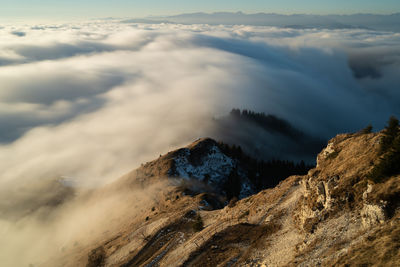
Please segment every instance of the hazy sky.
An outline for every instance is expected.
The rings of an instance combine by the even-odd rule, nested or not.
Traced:
[[[240,11],[252,13],[257,12],[294,13],[298,13],[329,14],[334,13],[338,14],[361,13],[379,13],[384,14],[400,12],[400,0],[338,0],[334,1],[322,0],[250,0],[246,1],[240,0],[221,0],[217,1],[205,0],[202,1],[188,0],[90,0],[1,0],[0,17],[5,18],[73,18],[115,16],[143,17],[150,15],[166,15],[177,14],[187,12],[195,12]]]

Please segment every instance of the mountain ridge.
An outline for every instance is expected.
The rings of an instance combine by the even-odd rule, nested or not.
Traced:
[[[311,14],[289,14],[267,13],[257,13],[229,12],[219,12],[209,13],[200,12],[196,13],[187,13],[169,16],[156,16],[139,19],[127,19],[122,21],[129,23],[172,23],[195,24],[205,24],[216,25],[220,24],[231,25],[275,26],[291,28],[290,24],[300,28],[357,29],[364,29],[390,31],[400,32],[400,25],[399,21],[400,13],[384,14],[358,13],[360,14],[344,14],[340,15],[334,14],[323,15]]]
[[[201,166],[209,156],[221,159],[222,150],[214,155],[209,154],[218,143],[211,139],[200,139],[185,147],[168,153],[153,161],[145,164],[137,170],[147,175],[138,177],[134,170],[103,190],[112,196],[129,195],[123,200],[127,205],[122,214],[118,213],[119,206],[108,206],[118,214],[114,217],[107,215],[113,226],[102,233],[97,240],[87,245],[82,242],[65,246],[62,256],[54,261],[68,266],[275,266],[351,266],[363,264],[367,266],[395,266],[400,258],[400,202],[398,198],[400,191],[400,175],[395,175],[377,182],[371,180],[368,175],[380,159],[380,146],[385,133],[362,132],[341,135],[332,138],[317,157],[317,165],[306,174],[289,176],[276,186],[240,199],[233,199],[227,205],[225,197],[218,192],[212,192],[195,182],[203,183],[202,172],[179,178],[182,174],[186,175],[189,171],[176,169],[172,173],[175,157],[184,157],[192,167]],[[135,195],[142,190],[148,195],[146,202],[137,202]],[[153,192],[145,189],[163,181]],[[146,179],[139,183],[131,182],[137,177]],[[197,158],[189,158],[195,150]],[[55,266],[49,263],[42,266]]]
[[[377,184],[368,179],[368,174],[379,159],[379,148],[383,133],[356,133],[354,134],[341,134],[330,140],[326,148],[318,155],[317,166],[305,175],[290,176],[276,186],[232,203],[221,209],[207,209],[204,194],[186,195],[177,188],[164,195],[164,199],[153,210],[148,212],[142,223],[121,231],[115,238],[102,244],[98,243],[89,255],[88,267],[92,259],[101,259],[103,266],[223,266],[232,264],[238,266],[344,266],[360,264],[367,266],[381,265],[394,266],[400,256],[397,248],[400,244],[400,220],[399,203],[395,196],[400,194],[400,184],[398,175]],[[130,252],[122,249],[127,246],[131,247]],[[200,219],[201,223],[199,227],[194,227]],[[128,234],[130,240],[123,242]]]
[[[119,189],[133,187],[139,185],[143,187],[161,179],[180,179],[180,183],[184,180],[188,185],[195,181],[196,186],[202,185],[202,190],[208,188],[207,192],[212,192],[222,196],[227,196],[228,200],[233,197],[242,198],[247,197],[267,187],[272,187],[289,174],[294,173],[302,174],[312,167],[301,162],[296,164],[292,162],[275,160],[273,161],[259,161],[244,154],[239,146],[230,146],[221,142],[218,142],[210,138],[200,138],[185,147],[168,152],[164,155],[160,155],[159,158],[144,164],[140,167],[128,173],[109,186]],[[282,174],[275,172],[277,176],[274,180],[269,177],[265,177],[265,173],[277,168],[282,167]],[[261,180],[265,180],[264,184]]]

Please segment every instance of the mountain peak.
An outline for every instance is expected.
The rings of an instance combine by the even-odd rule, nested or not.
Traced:
[[[132,171],[117,181],[116,182],[118,188],[126,188],[133,187],[139,184],[143,186],[149,185],[159,181],[176,181],[193,183],[197,186],[201,184],[201,190],[207,190],[198,192],[211,192],[227,198],[228,200],[234,197],[241,199],[266,188],[272,188],[285,178],[294,174],[305,174],[312,166],[306,165],[302,162],[296,164],[290,161],[277,160],[265,161],[260,161],[245,154],[239,146],[225,144],[208,138],[199,138],[192,143],[184,147],[171,151],[164,155],[160,155],[158,159],[146,163],[137,169]]]
[[[124,176],[115,183],[122,187],[134,186],[138,184],[145,185],[151,184],[161,179],[181,179],[197,183],[201,183],[215,193],[222,195],[226,195],[229,187],[229,180],[233,175],[239,179],[240,189],[237,196],[241,198],[248,196],[254,193],[254,185],[248,180],[248,171],[239,160],[232,157],[224,153],[221,148],[219,143],[210,138],[200,138],[185,147],[169,152],[165,155],[161,155],[158,159],[148,162],[137,169]]]

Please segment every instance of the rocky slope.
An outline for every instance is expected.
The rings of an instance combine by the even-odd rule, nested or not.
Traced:
[[[129,208],[119,226],[109,231],[92,245],[67,248],[62,259],[57,259],[65,266],[397,266],[400,261],[400,214],[399,210],[400,176],[392,177],[380,183],[373,183],[366,176],[378,159],[379,143],[383,134],[365,134],[342,134],[330,140],[327,147],[318,155],[317,166],[306,175],[289,177],[274,188],[265,190],[223,207],[224,197],[206,188],[218,188],[237,163],[222,153],[214,141],[208,139],[200,140],[185,148],[172,152],[142,166],[106,188],[103,193],[118,192],[123,189],[128,191],[137,186],[145,187],[153,182],[170,177],[180,178],[159,189],[156,200],[141,213],[129,214]],[[243,168],[241,177],[245,190],[240,191],[243,195],[250,194],[252,185],[247,179]],[[198,190],[188,190],[188,185]]]
[[[238,160],[236,160],[223,152],[219,144],[215,141],[209,138],[205,138],[197,140],[186,147],[170,152],[165,155],[161,155],[158,159],[144,164],[139,168],[129,173],[110,186],[112,187],[121,188],[134,187],[139,185],[143,187],[153,183],[158,180],[163,180],[168,179],[175,182],[193,193],[206,192],[219,194],[225,196],[230,177],[234,172],[237,177],[240,190],[238,197],[242,198],[249,196],[255,192],[255,187],[248,177],[249,170]]]

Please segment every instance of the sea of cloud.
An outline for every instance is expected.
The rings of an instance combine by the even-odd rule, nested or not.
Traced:
[[[167,25],[129,24],[105,21],[78,24],[2,26],[0,43],[0,142],[2,179],[11,181],[25,176],[40,177],[53,175],[102,180],[117,176],[167,150],[207,134],[207,119],[228,113],[232,107],[245,108],[278,115],[307,131],[325,137],[330,137],[340,132],[354,131],[371,122],[379,130],[391,114],[399,114],[400,34],[362,30],[303,30],[247,26]]]
[[[276,115],[286,119],[299,128],[314,135],[329,138],[339,133],[359,130],[370,123],[377,129],[381,129],[391,114],[400,115],[400,34],[356,29],[346,30],[298,29],[246,26],[222,26],[162,24],[131,24],[107,20],[73,24],[35,25],[0,25],[0,170],[0,208],[5,210],[35,198],[45,186],[32,186],[44,180],[64,178],[68,183],[89,187],[111,181],[143,163],[171,150],[212,133],[212,118],[225,115],[233,108],[244,108]]]

